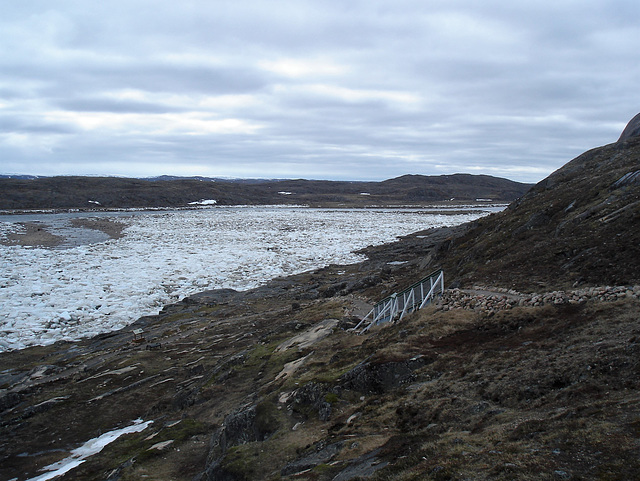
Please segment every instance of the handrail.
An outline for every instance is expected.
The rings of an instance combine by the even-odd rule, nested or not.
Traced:
[[[433,272],[405,289],[399,293],[395,293],[378,302],[353,330],[357,330],[371,317],[371,322],[360,332],[363,333],[370,329],[372,326],[401,319],[407,314],[420,309],[433,299],[435,295],[444,293],[444,272],[440,269]]]
[[[389,296],[378,302],[378,304],[383,303],[392,297],[405,294],[404,293],[409,291],[415,287],[418,286],[428,280],[432,277],[437,276],[444,271],[441,269],[437,269],[428,275],[424,277],[420,280],[416,282],[399,293],[395,293]]]

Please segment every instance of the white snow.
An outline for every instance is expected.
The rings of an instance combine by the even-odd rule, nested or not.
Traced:
[[[209,206],[217,204],[217,200],[211,199],[203,199],[203,200],[191,202],[188,204],[191,205]]]
[[[297,208],[216,207],[204,210],[139,213],[126,219],[128,226],[122,239],[62,249],[29,248],[0,245],[0,350],[17,349],[36,344],[45,345],[61,339],[73,340],[124,327],[142,316],[158,313],[163,306],[205,289],[230,288],[241,290],[252,288],[274,278],[317,268],[330,264],[348,264],[362,260],[353,251],[367,246],[393,241],[399,236],[427,228],[457,224],[472,220],[488,213],[476,209],[463,214],[431,214],[415,209],[374,209],[352,210]],[[0,222],[0,235],[17,229],[13,222]]]
[[[46,481],[62,475],[70,471],[84,462],[85,459],[100,452],[106,446],[124,434],[139,432],[147,428],[153,421],[142,422],[142,419],[136,419],[133,425],[105,433],[98,437],[90,440],[80,447],[72,451],[70,456],[62,460],[43,468],[42,471],[48,471],[43,474],[26,481]]]

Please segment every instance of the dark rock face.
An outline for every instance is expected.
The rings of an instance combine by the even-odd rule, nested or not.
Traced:
[[[341,380],[341,387],[365,393],[374,393],[378,394],[391,391],[406,383],[412,382],[414,378],[413,371],[425,365],[426,359],[421,356],[416,358],[404,361],[375,364],[367,362],[357,366],[343,376]]]
[[[324,400],[329,392],[327,386],[315,382],[311,382],[306,384],[296,391],[293,397],[293,404],[298,411],[304,406],[311,406],[313,410],[317,411],[319,419],[323,421],[326,421],[330,419],[332,412],[332,404]]]
[[[343,442],[334,443],[325,446],[323,442],[318,446],[314,452],[286,465],[281,471],[282,476],[285,476],[302,472],[315,467],[322,463],[326,463],[332,459],[342,450],[344,444]]]
[[[264,441],[271,433],[264,423],[260,422],[260,405],[253,405],[230,414],[225,418],[224,425],[215,432],[210,441],[211,448],[209,453],[207,466],[204,473],[196,479],[204,481],[232,481],[237,478],[221,465],[221,461],[229,448],[235,446],[257,441]]]
[[[332,481],[348,481],[354,479],[370,478],[376,471],[385,467],[389,464],[387,461],[381,461],[377,457],[380,450],[377,449],[358,458],[352,461],[347,468],[346,468],[334,477]]]
[[[620,142],[626,141],[634,137],[640,136],[640,113],[633,117],[629,122],[618,140]]]

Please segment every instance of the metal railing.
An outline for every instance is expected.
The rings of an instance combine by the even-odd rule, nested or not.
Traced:
[[[430,302],[437,295],[441,295],[444,291],[444,273],[441,269],[432,273],[399,293],[394,294],[377,303],[373,308],[358,324],[354,329],[356,331],[369,320],[369,324],[364,327],[360,333],[364,333],[373,326],[397,320],[401,320],[405,315],[420,309]]]

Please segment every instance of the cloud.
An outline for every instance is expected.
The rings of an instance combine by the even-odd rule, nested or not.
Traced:
[[[206,2],[194,0],[173,4],[136,0],[96,3],[28,0],[4,5],[0,30],[0,143],[1,173],[151,175],[167,173],[259,177],[292,177],[379,180],[408,173],[437,174],[460,172],[485,173],[533,183],[585,150],[617,139],[626,122],[640,110],[637,82],[640,72],[638,47],[640,6],[629,0],[597,0],[586,4],[572,0],[543,1],[523,4],[500,0],[447,2],[435,0],[355,1],[284,0],[274,3],[260,0]]]

